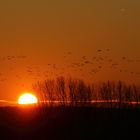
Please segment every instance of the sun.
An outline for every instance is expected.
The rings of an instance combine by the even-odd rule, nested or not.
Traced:
[[[37,98],[34,94],[30,93],[25,93],[21,95],[18,100],[18,104],[23,105],[33,104],[37,104],[38,103],[38,99]]]

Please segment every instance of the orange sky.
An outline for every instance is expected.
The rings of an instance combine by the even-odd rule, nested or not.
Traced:
[[[119,0],[115,1],[109,0],[93,0],[95,1],[87,0],[43,0],[38,1],[36,0],[26,0],[22,1],[14,0],[1,0],[0,5],[0,63],[1,67],[0,74],[0,100],[16,100],[21,92],[31,90],[31,85],[38,80],[42,80],[51,77],[55,77],[58,75],[71,76],[84,79],[87,81],[120,80],[140,84],[140,21],[139,17],[140,13],[140,0]]]

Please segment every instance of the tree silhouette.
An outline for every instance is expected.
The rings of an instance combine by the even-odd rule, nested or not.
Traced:
[[[112,107],[118,108],[131,107],[135,105],[138,107],[140,99],[140,86],[130,85],[128,85],[121,81],[115,82],[111,81],[101,82],[99,84],[95,84],[91,83],[92,84],[86,84],[83,80],[68,78],[67,79],[61,76],[55,79],[57,80],[53,80],[49,79],[42,82],[38,82],[34,85],[33,86],[34,89],[38,95],[39,99],[40,100],[42,104],[47,104],[51,105],[56,104],[56,103],[64,106],[68,105],[77,106],[93,105],[100,104],[104,104],[101,106],[105,107],[114,108]]]

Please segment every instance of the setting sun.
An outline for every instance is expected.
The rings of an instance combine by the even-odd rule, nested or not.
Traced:
[[[18,104],[24,105],[29,104],[34,104],[38,103],[38,99],[37,98],[34,94],[30,93],[25,93],[21,95],[18,100]]]

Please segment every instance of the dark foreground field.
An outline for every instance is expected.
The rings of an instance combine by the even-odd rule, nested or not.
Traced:
[[[138,136],[140,136],[140,110],[128,109],[123,110],[115,109],[105,109],[89,107],[55,107],[37,108],[30,108],[25,107],[25,108],[8,107],[6,108],[0,108],[0,139],[3,140],[7,139],[8,140],[65,140],[78,140],[83,139],[88,140],[93,139],[97,140],[97,139],[101,138],[109,140],[120,139],[125,139],[130,138],[134,139]]]

